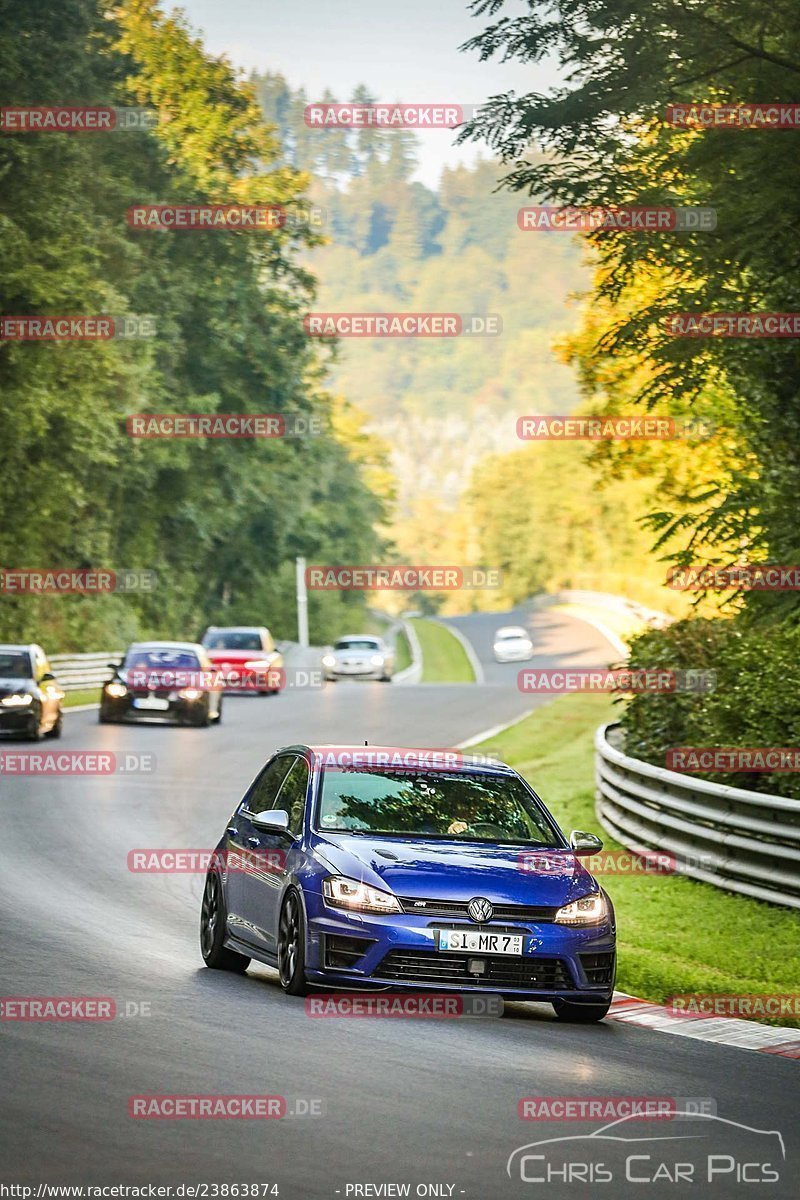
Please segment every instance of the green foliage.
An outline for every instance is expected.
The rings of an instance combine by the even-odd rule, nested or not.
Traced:
[[[676,558],[695,555],[694,530],[714,561],[753,560],[797,561],[800,546],[794,507],[800,481],[800,346],[791,339],[674,338],[668,334],[663,318],[675,312],[789,312],[797,310],[798,253],[795,232],[800,214],[796,133],[733,130],[678,130],[665,124],[666,104],[685,102],[743,103],[785,100],[794,95],[800,62],[800,29],[793,0],[780,0],[765,10],[753,0],[662,0],[636,7],[618,0],[545,0],[518,16],[500,16],[506,0],[475,0],[473,12],[494,20],[468,44],[484,58],[499,54],[536,64],[553,55],[565,65],[567,82],[550,93],[496,97],[466,133],[485,138],[509,166],[507,186],[563,204],[710,205],[718,212],[714,233],[656,233],[637,236],[605,230],[589,236],[601,267],[594,300],[605,300],[616,312],[584,359],[589,369],[606,355],[627,360],[636,378],[635,395],[641,404],[690,406],[708,398],[709,386],[736,398],[737,452],[730,481],[711,482],[689,522],[681,512],[663,512],[658,524],[662,534],[677,534]],[[783,612],[797,605],[795,596],[753,596],[749,603]],[[532,142],[545,150],[544,158],[530,155]]]
[[[715,690],[702,694],[642,694],[634,697],[626,707],[623,715],[627,753],[664,767],[666,750],[671,747],[796,747],[800,742],[800,720],[795,683],[800,652],[800,628],[792,622],[773,623],[767,630],[740,617],[732,620],[685,620],[658,631],[649,631],[633,641],[630,665],[643,668],[713,670],[716,674]],[[793,773],[735,772],[699,775],[721,783],[800,799],[800,779]]]
[[[150,133],[8,135],[0,139],[0,269],[4,277],[2,305],[5,314],[150,314],[157,334],[148,341],[4,343],[0,352],[0,508],[6,518],[0,537],[0,562],[8,566],[155,568],[159,584],[151,596],[5,598],[0,615],[0,637],[38,639],[59,650],[88,649],[143,635],[196,636],[208,621],[268,622],[279,637],[294,635],[294,555],[325,562],[373,560],[381,545],[373,530],[385,510],[364,479],[368,467],[334,428],[332,402],[321,387],[321,365],[301,326],[313,294],[313,279],[299,261],[300,248],[312,241],[291,227],[272,233],[158,234],[127,229],[124,212],[135,202],[300,203],[306,177],[278,161],[279,145],[264,123],[251,90],[226,60],[210,57],[179,16],[165,17],[153,0],[131,0],[109,14],[95,0],[39,0],[26,6],[0,6],[0,30],[17,36],[3,38],[0,79],[4,104],[134,104],[156,111],[159,123]],[[319,416],[326,432],[315,438],[266,441],[132,441],[125,432],[125,417],[135,412],[294,413]],[[338,594],[311,602],[312,636],[322,641],[334,636],[349,609],[361,610],[361,598]]]

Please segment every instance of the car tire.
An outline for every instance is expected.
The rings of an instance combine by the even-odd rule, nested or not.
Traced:
[[[562,1000],[552,1001],[556,1017],[560,1021],[575,1023],[592,1023],[601,1021],[607,1014],[611,1004],[611,1000],[600,1004],[588,1003],[581,1003]]]
[[[281,910],[278,935],[278,958],[280,986],[287,995],[302,996],[307,995],[309,990],[305,976],[305,925],[302,905],[295,889],[290,889],[285,897]]]
[[[250,964],[250,958],[224,947],[227,918],[221,881],[217,872],[212,870],[207,873],[201,908],[200,929],[200,942],[201,954],[206,966],[212,969],[225,970],[243,975]]]
[[[40,717],[38,713],[32,713],[26,735],[27,740],[34,742],[41,741],[42,735]]]
[[[223,706],[221,700],[218,710],[217,715],[213,723],[216,726],[220,725],[222,720],[222,716]]]
[[[107,724],[116,723],[116,719],[111,717],[105,712],[101,709],[98,716],[98,723],[103,724]]]
[[[63,712],[59,710],[57,718],[50,730],[46,734],[45,736],[52,739],[58,739],[62,736],[63,728]]]
[[[381,682],[387,683],[391,683],[392,679],[391,675],[383,675],[380,679]]]

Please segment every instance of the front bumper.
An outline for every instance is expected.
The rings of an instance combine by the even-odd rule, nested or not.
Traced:
[[[142,709],[134,706],[133,701],[145,699],[145,695],[128,696],[117,698],[108,697],[104,695],[101,701],[101,710],[104,715],[116,721],[132,722],[137,721],[164,720],[182,723],[193,723],[202,717],[209,701],[203,696],[195,700],[189,700],[159,693],[158,698],[167,700],[167,707],[163,709]]]
[[[0,733],[20,733],[29,731],[40,718],[36,704],[24,707],[0,708]]]
[[[372,915],[344,913],[326,906],[321,897],[306,895],[308,926],[308,980],[337,987],[492,992],[519,999],[568,999],[601,1003],[612,995],[615,969],[615,934],[611,924],[581,928],[563,926],[548,922],[489,922],[487,929],[523,934],[523,955],[495,955],[437,951],[437,928],[476,928],[468,921],[454,921],[413,914]],[[468,969],[483,961],[482,973]]]

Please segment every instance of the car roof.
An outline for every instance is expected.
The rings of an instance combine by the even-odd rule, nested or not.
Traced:
[[[194,642],[164,641],[160,640],[142,640],[131,643],[127,649],[140,648],[181,649],[189,649],[204,652],[205,648],[198,643]]]
[[[457,748],[396,746],[334,743],[327,744],[297,744],[280,747],[276,753],[294,752],[314,757],[323,760],[329,755],[379,755],[384,754],[392,756],[417,754],[423,757],[423,761],[420,766],[421,771],[443,769],[453,772],[463,771],[468,772],[480,771],[493,774],[516,775],[516,770],[501,761],[488,761],[466,754]],[[445,766],[433,764],[426,768],[424,757],[433,753],[443,756],[445,754],[459,755],[461,761],[456,764]]]
[[[381,641],[382,639],[380,635],[368,633],[350,633],[346,634],[340,635],[334,641],[353,640],[362,640]]]
[[[206,633],[214,632],[218,633],[231,632],[260,632],[266,629],[266,626],[248,625],[240,625],[220,626],[212,625],[206,628]]]
[[[518,636],[529,637],[528,632],[523,626],[504,626],[498,628],[495,633],[495,637],[498,637],[502,635],[508,636],[513,635]]]

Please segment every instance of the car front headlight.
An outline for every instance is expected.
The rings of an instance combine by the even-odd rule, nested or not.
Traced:
[[[202,697],[203,693],[202,689],[191,687],[187,687],[180,690],[178,694],[179,698],[190,701],[195,701]]]
[[[370,661],[372,665],[376,666],[380,666],[384,665],[384,655],[376,654],[372,655]]]
[[[257,672],[265,672],[269,670],[270,662],[266,660],[252,660],[244,662],[244,669]]]
[[[556,923],[573,926],[593,925],[602,923],[608,916],[608,907],[602,893],[598,892],[584,897],[558,909],[554,919]]]
[[[31,705],[33,701],[32,695],[28,693],[16,693],[11,695],[4,697],[0,702],[4,707],[26,707]]]
[[[323,881],[323,893],[326,903],[334,907],[373,913],[401,913],[402,909],[397,898],[393,895],[355,880],[339,876],[330,876]]]
[[[334,655],[330,654],[327,654],[322,657],[322,664],[326,667],[330,668],[336,666],[336,659]]]
[[[128,690],[125,684],[118,682],[111,682],[106,685],[106,694],[113,698],[121,698],[127,695]]]

